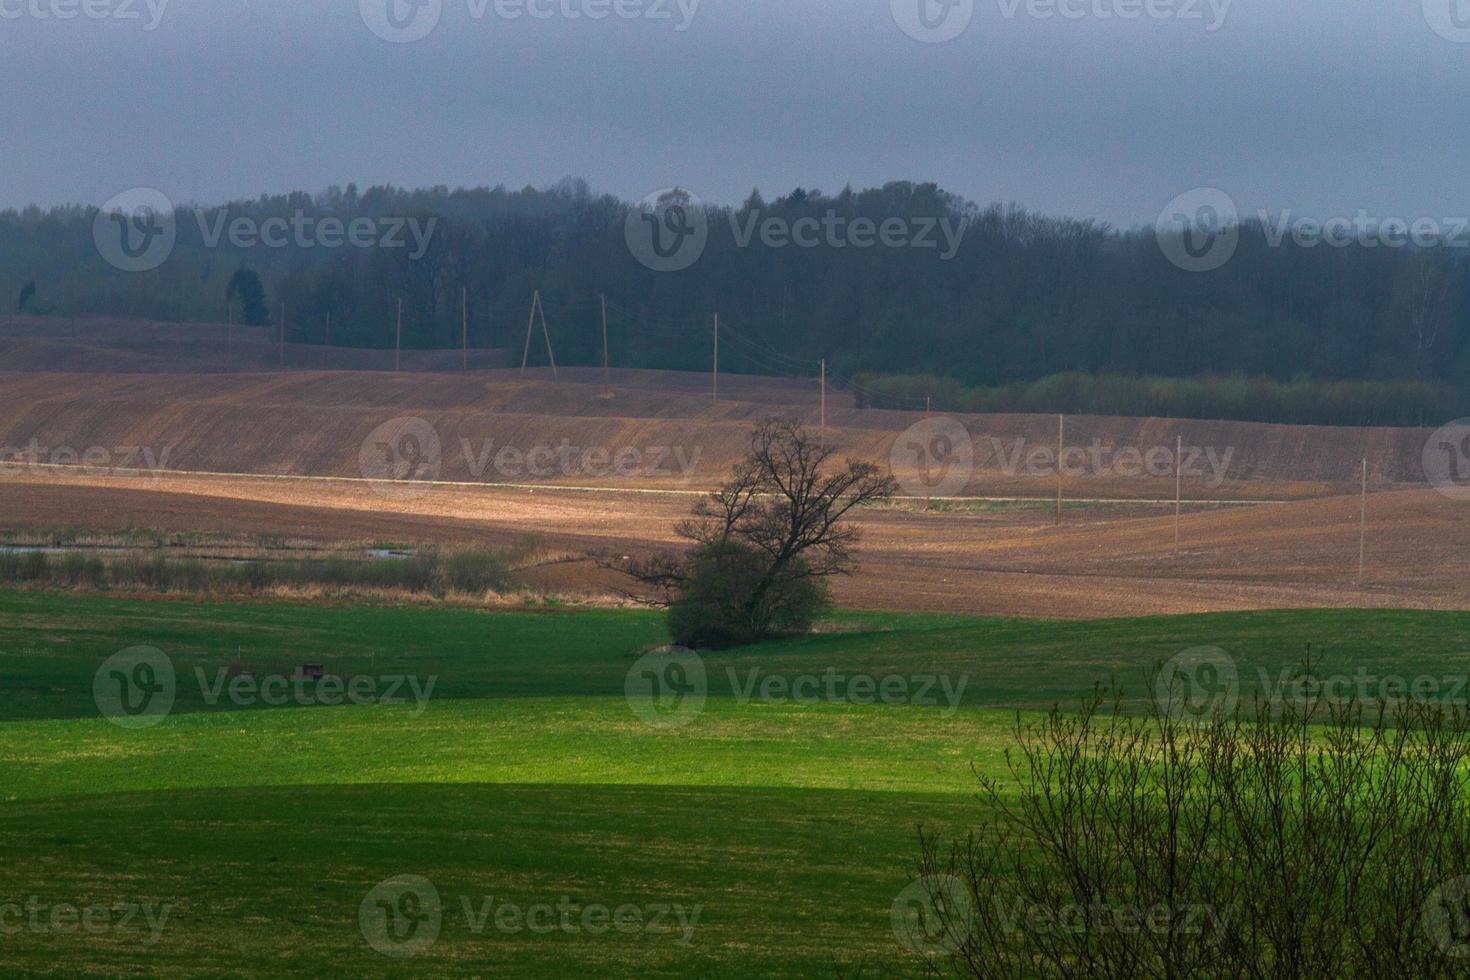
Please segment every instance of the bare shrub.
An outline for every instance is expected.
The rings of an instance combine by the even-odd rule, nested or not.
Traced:
[[[1128,717],[1098,691],[1075,714],[1054,710],[1041,721],[1017,721],[1005,779],[980,778],[983,820],[965,841],[947,845],[923,832],[919,874],[936,900],[926,904],[925,932],[934,940],[917,963],[921,972],[982,978],[1020,977],[1215,978],[1464,977],[1470,968],[1470,799],[1470,713],[1462,703],[1263,702],[1200,722],[1180,720],[1156,702],[1148,716]]]

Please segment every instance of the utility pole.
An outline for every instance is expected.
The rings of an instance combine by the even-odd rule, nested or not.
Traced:
[[[530,343],[539,311],[543,334],[554,379],[558,376],[552,345],[549,335],[549,331],[544,312],[544,308],[537,289],[533,294],[533,302],[529,318],[521,369],[523,375],[528,365]]]
[[[1362,463],[1362,485],[1360,511],[1360,548],[1358,578],[1358,585],[1363,584],[1365,572],[1366,542],[1366,493],[1368,462],[1365,456]]]
[[[718,379],[719,375],[719,316],[717,312],[714,316],[713,339],[713,372],[712,376],[713,392],[713,404],[718,405],[719,397]]]
[[[1176,555],[1179,551],[1181,534],[1180,528],[1181,512],[1181,476],[1182,436],[1176,436],[1176,455],[1175,459],[1176,491],[1175,524],[1175,539],[1174,548]]]
[[[821,370],[820,427],[823,438],[825,438],[826,428],[826,366],[825,357],[821,361]]]
[[[607,324],[607,309],[605,293],[600,295],[601,303],[601,320],[603,347],[603,368],[605,395],[611,398],[609,358],[608,329]]]
[[[551,362],[551,378],[556,378],[556,354],[551,353],[551,332],[547,325],[547,310],[541,302],[541,289],[537,289],[531,296],[531,314],[526,321],[526,348],[520,354],[520,373],[525,376],[526,366],[531,360],[531,336],[537,328],[537,313],[541,314],[541,335],[547,343],[547,360]]]
[[[528,364],[529,351],[536,313],[539,306],[539,290],[533,293],[533,301],[528,319],[528,323],[523,354],[523,361],[521,367],[521,372],[523,376]]]
[[[325,327],[324,346],[329,347],[331,346],[331,313],[329,310],[325,316]]]
[[[403,302],[400,297],[397,306],[397,318],[395,348],[395,372],[399,372],[401,368],[401,342],[402,320],[402,312]]]
[[[537,297],[537,307],[539,311],[543,333],[543,337],[547,348],[549,364],[552,370],[554,380],[558,377],[558,373],[555,360],[544,310],[544,303],[539,302],[539,291]]]
[[[467,297],[467,287],[462,289],[462,370],[468,371],[467,355],[468,347],[468,320]]]
[[[284,338],[286,319],[286,305],[283,301],[281,308],[279,336],[278,337],[278,358],[279,366],[284,369]]]
[[[1058,415],[1059,428],[1057,466],[1057,489],[1056,512],[1056,522],[1059,526],[1062,521],[1063,491],[1063,461],[1065,452],[1064,421],[1064,415]]]
[[[227,356],[232,356],[233,350],[233,301],[227,301]],[[73,336],[75,332],[75,318],[73,318]]]

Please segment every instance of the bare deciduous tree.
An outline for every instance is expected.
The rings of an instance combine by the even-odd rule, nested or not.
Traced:
[[[797,594],[826,596],[823,580],[854,571],[853,549],[860,533],[845,520],[855,508],[892,497],[896,484],[871,463],[849,459],[834,468],[837,451],[791,420],[769,419],[756,426],[746,458],[735,465],[727,482],[696,505],[690,518],[677,525],[676,533],[693,545],[688,553],[629,560],[616,566],[655,594],[654,604],[673,606],[685,601],[720,607],[741,626],[731,631],[731,639],[758,639],[769,634]]]

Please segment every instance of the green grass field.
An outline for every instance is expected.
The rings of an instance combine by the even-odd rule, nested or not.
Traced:
[[[960,833],[975,814],[973,767],[999,770],[1014,713],[1073,701],[1098,681],[1117,679],[1137,704],[1147,668],[1190,647],[1220,646],[1238,662],[1243,695],[1315,646],[1333,671],[1451,678],[1464,670],[1470,648],[1470,614],[1320,610],[1073,623],[847,613],[820,635],[704,658],[709,698],[683,728],[648,724],[624,692],[629,670],[662,635],[658,617],[646,613],[539,608],[518,612],[344,604],[148,602],[41,592],[0,592],[0,972],[40,975],[435,975],[824,976],[906,962],[890,928],[890,905],[912,876],[918,823]],[[225,666],[282,675],[310,662],[342,677],[434,679],[426,703],[268,706],[210,697],[210,685]],[[174,710],[150,728],[128,729],[100,715],[92,682],[111,655],[142,644],[164,652],[177,674]],[[402,874],[431,880],[442,905],[439,937],[413,960],[384,956],[367,941],[361,907],[376,885]],[[939,679],[926,703],[868,703],[864,687],[838,685],[839,697],[791,698],[781,691],[795,677]],[[143,909],[126,926],[88,932],[70,912],[95,906]],[[778,677],[773,697],[743,696]]]

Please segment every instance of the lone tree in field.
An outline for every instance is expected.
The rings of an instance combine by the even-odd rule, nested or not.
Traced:
[[[780,633],[805,631],[830,604],[827,578],[851,573],[856,565],[852,551],[859,532],[844,520],[855,507],[891,498],[896,484],[871,463],[850,460],[832,467],[835,452],[794,421],[771,419],[760,424],[751,435],[751,448],[723,486],[695,506],[692,516],[678,525],[676,533],[694,545],[682,558],[666,555],[629,563],[622,569],[663,598],[652,601],[669,608],[669,631],[674,642],[697,649],[752,643]]]

